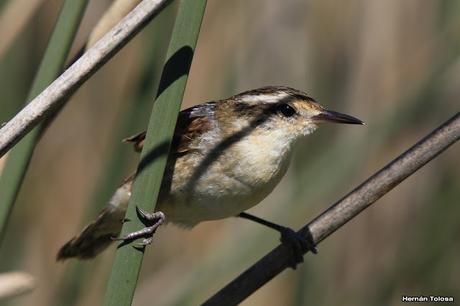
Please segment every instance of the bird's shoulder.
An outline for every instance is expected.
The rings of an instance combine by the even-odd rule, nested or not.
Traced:
[[[193,106],[181,111],[179,113],[171,145],[171,154],[184,154],[197,149],[200,136],[211,130],[213,126],[214,115],[216,107],[216,102],[209,102]],[[140,152],[143,148],[146,136],[146,132],[144,131],[129,137],[122,141],[132,143],[135,151]]]

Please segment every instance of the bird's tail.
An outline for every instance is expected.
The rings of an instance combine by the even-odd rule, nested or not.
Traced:
[[[58,261],[74,257],[81,259],[89,259],[96,256],[110,245],[113,237],[117,237],[120,233],[128,202],[131,194],[132,176],[116,190],[108,205],[100,214],[97,219],[85,227],[81,233],[70,240],[58,251],[57,258]]]

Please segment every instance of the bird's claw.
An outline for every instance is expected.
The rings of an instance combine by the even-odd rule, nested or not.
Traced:
[[[165,219],[165,215],[161,212],[149,213],[136,206],[136,211],[138,215],[141,220],[147,226],[142,229],[125,235],[121,237],[112,237],[112,240],[118,241],[129,242],[139,238],[144,238],[141,243],[139,243],[135,246],[144,247],[151,244],[153,240],[153,236],[156,231],[160,225],[164,223]]]
[[[146,223],[150,223],[153,221],[155,222],[160,219],[164,221],[165,219],[165,218],[164,214],[160,211],[152,213],[149,213],[145,211],[137,206],[136,207],[136,211],[140,219]]]
[[[299,263],[303,263],[303,256],[305,252],[310,251],[315,254],[319,253],[318,252],[314,243],[311,237],[306,237],[287,227],[284,227],[281,231],[281,236],[280,241],[289,247],[292,253],[292,255],[289,266],[295,269]]]
[[[153,235],[150,237],[144,238],[142,241],[142,242],[136,244],[135,247],[142,248],[143,248],[149,245],[153,242]]]

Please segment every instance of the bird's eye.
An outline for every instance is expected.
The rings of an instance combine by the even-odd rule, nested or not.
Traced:
[[[286,117],[290,117],[296,114],[296,110],[294,108],[287,104],[284,103],[277,106],[277,111],[281,113]]]

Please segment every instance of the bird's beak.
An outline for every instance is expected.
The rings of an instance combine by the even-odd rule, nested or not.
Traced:
[[[313,116],[312,119],[317,122],[331,122],[335,123],[354,124],[359,124],[363,126],[364,122],[354,117],[341,113],[333,111],[327,110],[322,110],[320,114]]]

